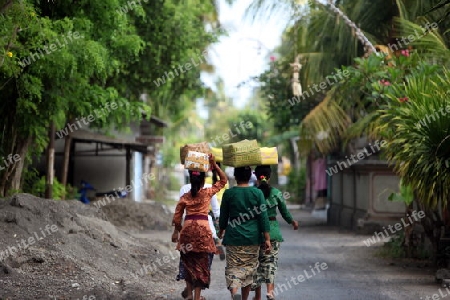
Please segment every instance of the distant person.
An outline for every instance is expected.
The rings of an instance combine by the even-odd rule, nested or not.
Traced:
[[[233,300],[247,300],[250,292],[251,285],[256,274],[258,263],[258,255],[261,243],[265,243],[265,250],[269,252],[271,249],[270,237],[269,233],[270,227],[267,212],[260,209],[265,202],[264,196],[261,190],[254,187],[249,186],[249,181],[252,172],[250,167],[240,167],[234,169],[234,176],[238,185],[229,189],[224,192],[220,210],[219,228],[220,226],[219,238],[223,238],[223,244],[226,248],[226,263],[225,274],[227,287],[231,294]],[[241,294],[238,292],[241,288]]]
[[[313,180],[313,188],[316,196],[314,210],[321,210],[326,209],[327,201],[327,176],[326,171],[327,165],[325,157],[318,157],[312,162]]]
[[[185,184],[189,184],[190,180],[189,177],[189,173],[187,169],[184,169],[184,174]]]
[[[257,178],[255,174],[253,173],[252,172],[251,177],[249,181],[249,185],[251,186],[255,186],[257,182]]]
[[[225,172],[228,178],[229,187],[231,187],[235,186],[234,168],[232,167],[227,166],[225,169]]]
[[[217,251],[213,238],[213,234],[208,221],[208,214],[211,197],[221,190],[227,182],[227,178],[225,174],[216,164],[214,159],[211,154],[210,159],[210,164],[213,170],[217,170],[221,179],[210,188],[203,188],[205,183],[205,172],[189,171],[190,175],[191,190],[180,198],[175,210],[172,223],[175,227],[175,231],[172,235],[172,241],[177,243],[177,250],[180,250],[181,259],[185,272],[185,279],[187,287],[187,299],[201,300],[201,293],[202,289],[209,288],[210,282],[210,273],[211,253],[216,253]],[[186,212],[183,227],[181,223],[184,212]],[[195,292],[193,297],[192,291]]]
[[[294,230],[298,230],[298,222],[293,220],[291,213],[287,209],[286,204],[281,191],[275,188],[271,187],[269,183],[271,175],[271,169],[270,165],[262,165],[256,167],[255,172],[257,179],[257,187],[263,192],[267,206],[267,213],[270,224],[270,233],[271,251],[269,252],[264,251],[264,245],[261,245],[261,248],[259,252],[259,264],[252,288],[255,292],[254,300],[261,300],[261,285],[265,282],[267,290],[266,300],[271,300],[275,299],[273,294],[274,288],[274,282],[278,267],[278,256],[280,247],[280,243],[284,241],[282,236],[276,216],[277,216],[277,209],[279,210],[281,215],[286,222],[292,225]]]
[[[216,195],[218,204],[219,204],[217,208],[218,210],[218,214],[214,213],[214,203],[215,202],[211,201],[210,214],[213,218],[214,225],[217,233],[218,235],[219,229],[219,224],[220,206],[222,199],[224,191],[229,188],[229,184],[227,183],[223,189],[219,191]],[[219,180],[217,176],[217,171],[213,170],[211,176],[207,176],[205,180],[205,186],[208,184],[213,184],[217,182]],[[221,241],[217,238],[216,245],[220,245]],[[222,260],[226,257],[221,253],[220,259]],[[220,163],[217,163],[218,166],[221,167]],[[218,251],[223,251],[221,247]]]

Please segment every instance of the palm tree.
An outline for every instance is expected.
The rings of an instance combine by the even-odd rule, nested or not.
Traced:
[[[367,135],[376,139],[376,135],[373,134],[374,126],[373,119],[376,115],[377,106],[367,101],[367,97],[359,91],[361,86],[372,83],[366,80],[359,81],[350,75],[344,91],[344,86],[335,86],[328,94],[326,101],[312,110],[308,116],[303,120],[301,128],[301,133],[312,135],[325,131],[330,131],[329,137],[326,141],[321,141],[315,145],[321,152],[326,154],[331,152],[339,147],[342,141],[348,142],[363,135]],[[422,31],[420,24],[432,24],[434,20],[439,19],[442,12],[437,12],[432,16],[425,17],[420,15],[420,12],[416,9],[406,10],[402,1],[397,1],[398,6],[399,16],[393,16],[390,21],[391,25],[396,30],[391,30],[392,36],[386,36],[383,43],[389,45],[389,47],[377,45],[376,47],[387,54],[392,55],[392,50],[396,50],[397,44],[390,44],[389,41],[395,41],[393,37],[407,37]],[[440,32],[445,32],[445,28],[440,28],[440,31],[430,31],[412,44],[421,53],[422,57],[431,63],[435,63],[438,56],[441,64],[449,61],[448,52],[448,46],[450,43],[450,39],[441,35]],[[324,112],[332,107],[335,110],[344,111],[347,117],[342,119],[342,114],[331,114]],[[340,129],[349,127],[349,120],[353,123],[348,130],[330,130],[330,128],[336,128]],[[433,5],[431,2],[429,6],[423,5],[418,5],[423,9],[427,9]],[[404,19],[404,17],[414,18],[412,20]]]
[[[436,250],[438,238],[432,233],[442,225],[441,218],[448,201],[449,170],[445,164],[450,156],[450,116],[440,117],[432,126],[417,128],[416,123],[433,114],[447,103],[450,88],[448,67],[450,60],[450,37],[444,34],[449,30],[450,0],[416,1],[398,0],[387,3],[383,1],[342,0],[336,3],[361,29],[386,57],[355,59],[363,56],[364,52],[360,44],[356,43],[352,29],[343,25],[339,18],[311,3],[302,16],[287,32],[291,42],[291,53],[285,56],[291,60],[299,53],[304,53],[306,67],[303,71],[302,83],[319,82],[334,69],[343,65],[342,70],[348,70],[350,75],[343,83],[335,84],[327,93],[325,99],[304,118],[300,127],[300,135],[313,137],[326,130],[328,138],[319,142],[311,137],[306,146],[315,147],[325,155],[345,146],[354,138],[365,136],[375,139],[383,138],[389,141],[384,153],[404,183],[414,188],[415,196],[420,208],[426,212],[427,218],[422,223]],[[400,51],[410,46],[414,47],[417,69],[403,70],[402,57],[397,57]],[[422,30],[427,24],[439,24],[437,30],[428,30],[420,38],[405,45],[399,45],[397,38],[408,37]],[[389,89],[379,82],[389,77],[393,83]],[[400,105],[397,98],[410,100],[411,104]],[[255,8],[271,1],[256,1]],[[436,65],[447,67],[436,73]],[[427,65],[435,65],[431,70]]]

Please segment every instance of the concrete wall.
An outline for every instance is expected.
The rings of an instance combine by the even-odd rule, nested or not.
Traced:
[[[122,151],[118,150],[108,151],[108,154],[119,154],[123,156],[75,156],[74,169],[74,184],[79,185],[80,181],[84,180],[90,183],[99,192],[106,192],[111,190],[125,187],[125,169],[126,165],[125,150]],[[82,144],[76,143],[76,151],[95,149],[95,144]],[[131,161],[130,165],[132,168],[133,164]]]
[[[393,220],[397,220],[402,217],[405,211],[405,207],[404,203],[389,202],[388,197],[392,192],[398,192],[399,177],[395,175],[385,162],[374,159],[363,160],[327,178],[330,180],[329,186],[331,190],[328,194],[330,206],[328,213],[328,225],[339,226],[349,229],[354,229],[363,227],[369,224],[380,224],[389,223]],[[337,162],[332,160],[328,162],[328,167],[335,166]]]

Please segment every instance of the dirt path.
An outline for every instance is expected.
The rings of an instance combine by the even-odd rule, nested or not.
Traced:
[[[277,300],[305,299],[309,300],[330,299],[336,300],[377,299],[424,299],[428,295],[439,294],[439,287],[434,281],[433,271],[423,263],[398,263],[376,257],[375,254],[381,245],[365,246],[363,241],[370,236],[340,231],[340,230],[318,225],[320,223],[308,213],[298,210],[294,212],[296,218],[302,222],[303,226],[298,232],[293,231],[287,224],[282,225],[283,234],[286,241],[282,244],[277,281],[278,293]],[[225,287],[224,272],[225,262],[221,261],[216,256],[213,265],[211,289],[205,291],[204,296],[210,300],[229,300],[229,294]],[[184,285],[174,280],[173,285],[174,290],[164,295],[165,299],[181,299],[179,294]],[[170,232],[150,232],[143,235],[148,238],[166,240],[170,239]],[[299,275],[304,275],[304,282],[299,282]],[[320,272],[314,268],[317,262]]]

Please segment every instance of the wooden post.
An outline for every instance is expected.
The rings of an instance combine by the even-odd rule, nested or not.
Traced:
[[[68,136],[65,137],[64,155],[62,173],[61,180],[61,184],[65,186],[67,185],[67,181],[69,168],[70,155],[71,155],[70,151],[71,149],[72,139],[69,134]],[[63,199],[65,199],[65,195],[64,194]]]
[[[70,153],[69,157],[68,176],[68,183],[72,185],[73,186],[75,186],[74,178],[75,172],[75,164],[76,146],[76,141],[72,139],[71,138]]]
[[[49,143],[47,151],[47,166],[46,185],[45,198],[50,199],[52,199],[53,195],[53,190],[54,168],[54,164],[55,142],[55,126],[53,121],[52,121],[50,126],[49,135]]]
[[[131,183],[131,171],[130,164],[131,166],[130,160],[131,162],[131,153],[130,146],[126,146],[126,179],[125,177],[126,182],[126,186],[130,185]]]

